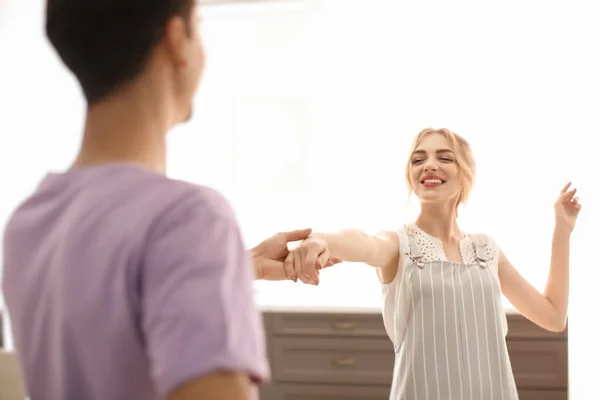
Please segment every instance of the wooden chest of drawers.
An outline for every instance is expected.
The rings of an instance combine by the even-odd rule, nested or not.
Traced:
[[[385,332],[381,314],[283,313],[264,312],[264,318],[268,350],[272,373],[272,382],[261,389],[261,400],[388,400],[394,359],[392,346]],[[521,400],[567,400],[568,376],[567,331],[560,333],[548,332],[536,326],[521,316],[510,314],[508,318],[507,342],[512,365]]]
[[[388,400],[393,368],[394,356],[392,346],[385,332],[381,314],[284,313],[264,312],[268,349],[272,372],[272,382],[261,389],[261,400]],[[511,361],[521,400],[567,400],[567,333],[552,333],[539,328],[521,316],[510,314],[508,318],[509,329],[507,340]]]

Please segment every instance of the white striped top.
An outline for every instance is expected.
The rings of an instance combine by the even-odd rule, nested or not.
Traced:
[[[505,341],[507,326],[506,316],[501,301],[501,292],[498,277],[498,247],[487,235],[465,235],[460,244],[463,263],[450,262],[445,257],[441,241],[425,233],[413,224],[409,224],[399,231],[401,251],[397,275],[391,283],[383,285],[383,314],[386,330],[394,345],[396,356],[390,400],[517,400],[518,396]]]

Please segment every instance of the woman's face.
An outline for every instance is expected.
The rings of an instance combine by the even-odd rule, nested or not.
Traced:
[[[441,134],[433,133],[425,136],[415,150],[411,156],[410,163],[410,175],[411,185],[415,193],[422,203],[443,203],[451,200],[457,201],[462,189],[462,184],[457,163],[457,156],[449,139]]]

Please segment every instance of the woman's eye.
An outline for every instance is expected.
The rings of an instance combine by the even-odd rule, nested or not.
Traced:
[[[414,164],[416,164],[423,161],[422,159],[413,159],[412,162]]]
[[[447,162],[453,162],[453,159],[446,157],[442,157],[441,160]]]

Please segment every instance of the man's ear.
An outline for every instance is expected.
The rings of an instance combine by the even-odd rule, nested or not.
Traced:
[[[166,51],[175,65],[179,67],[186,67],[188,64],[187,47],[187,43],[190,39],[190,28],[188,23],[182,16],[175,16],[170,18],[166,25],[163,38],[163,42]]]

